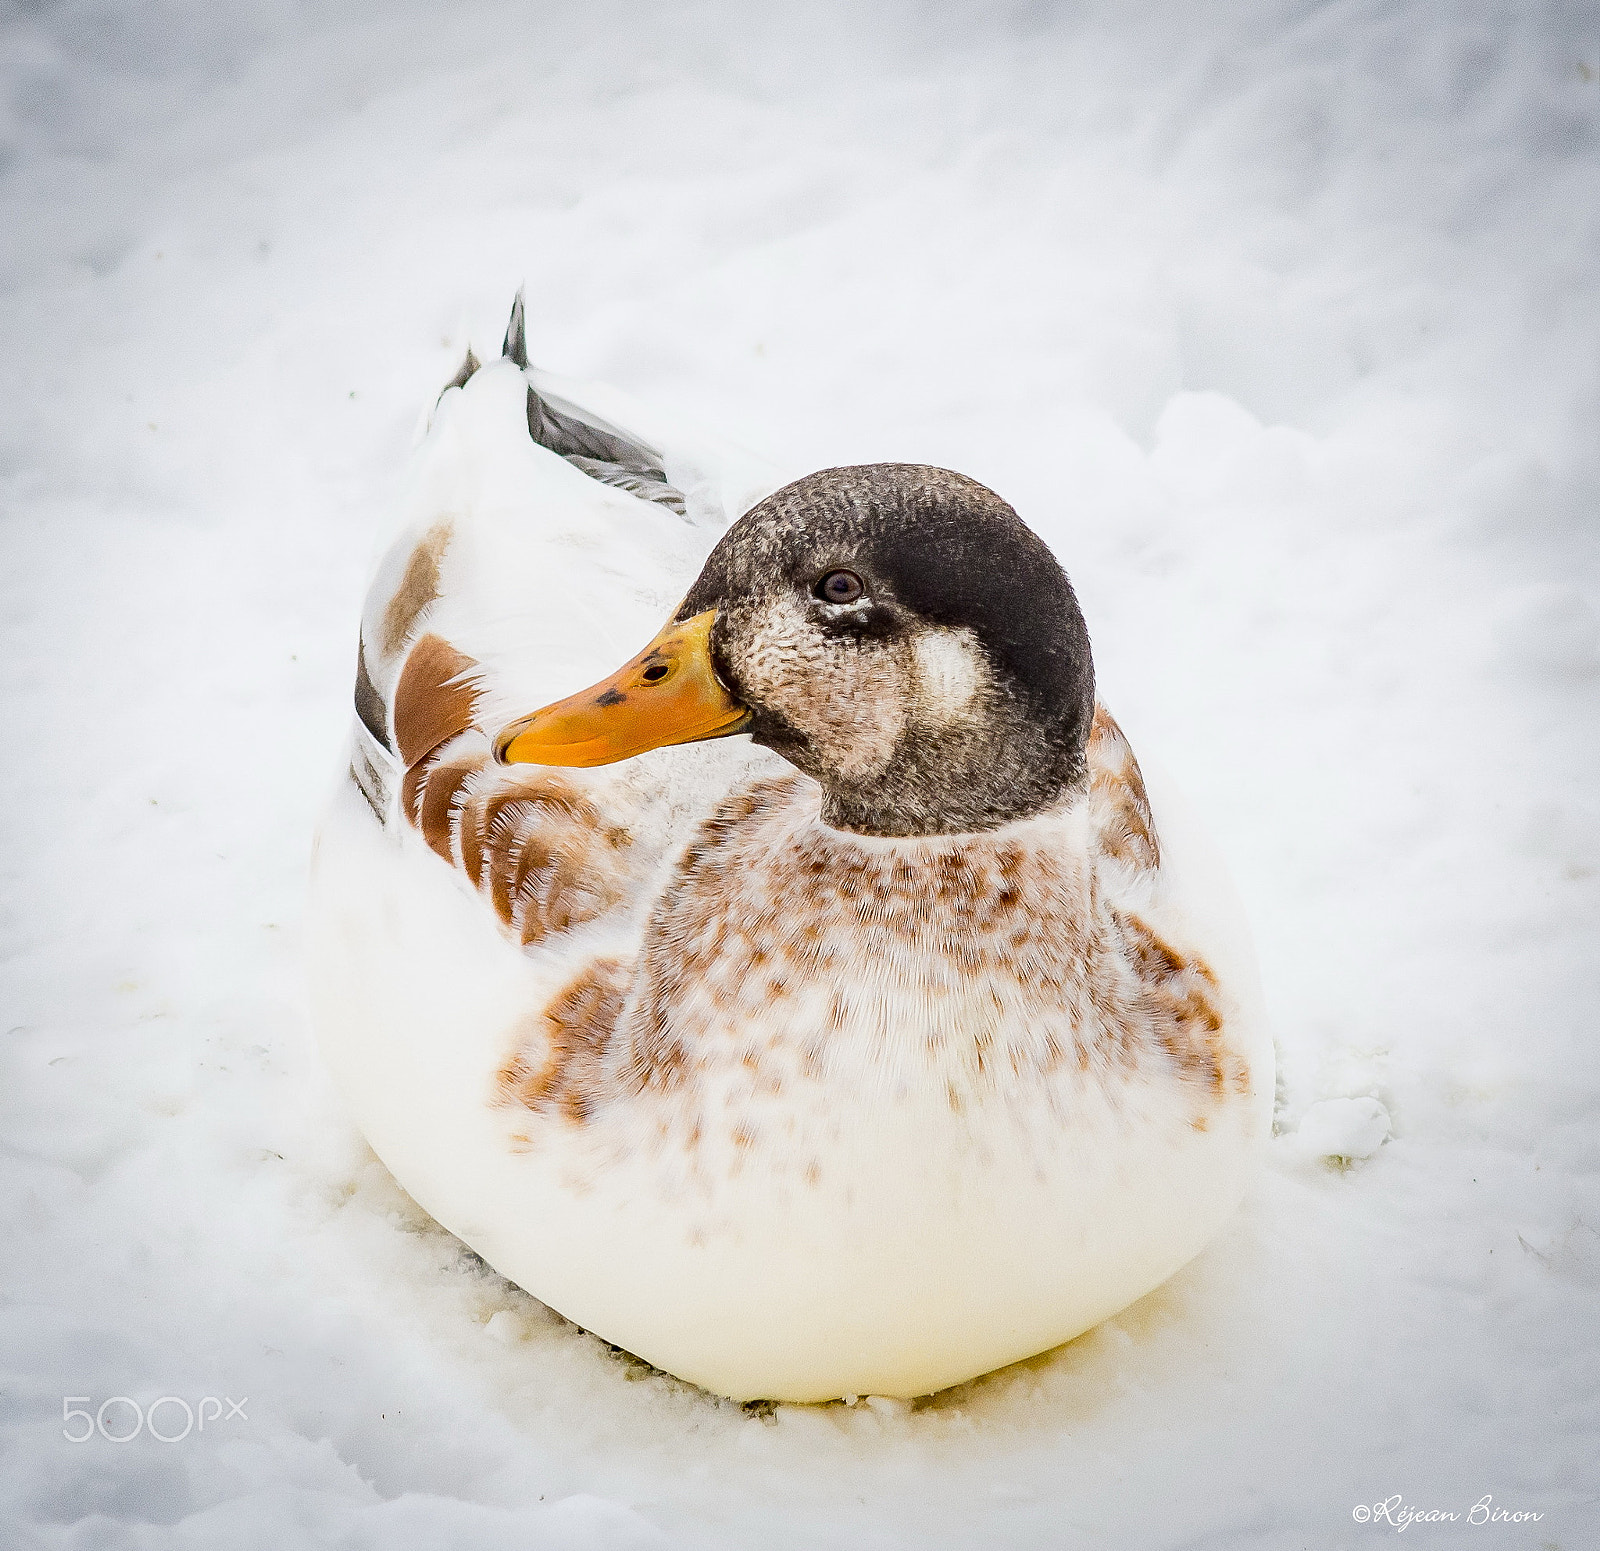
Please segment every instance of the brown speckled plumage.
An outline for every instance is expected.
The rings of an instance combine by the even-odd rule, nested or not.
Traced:
[[[1164,1074],[1192,1092],[1196,1113],[1248,1086],[1248,1071],[1226,1045],[1217,979],[1202,961],[1171,946],[1135,912],[1111,904],[1100,867],[1155,869],[1160,855],[1138,766],[1113,720],[1101,709],[1089,749],[1090,791],[1071,800],[1059,821],[1070,834],[1070,810],[1086,810],[1088,847],[1053,846],[1048,815],[1027,832],[1014,830],[886,842],[830,828],[817,819],[818,789],[798,774],[752,782],[732,792],[682,855],[654,909],[634,963],[605,958],[557,996],[540,1019],[519,1034],[500,1089],[500,1099],[581,1124],[613,1103],[651,1091],[674,1094],[677,1139],[720,1133],[736,1155],[748,1150],[760,1104],[822,1075],[838,1042],[873,1037],[875,997],[901,994],[924,1009],[920,1026],[895,1056],[919,1080],[937,1081],[955,1115],[1018,1085],[1033,1091],[1064,1073],[1103,1085]],[[593,974],[605,985],[603,997],[588,990]]]
[[[744,1020],[793,998],[795,986],[833,978],[846,956],[918,955],[922,991],[932,1007],[953,1000],[963,978],[982,977],[993,985],[994,1016],[972,1030],[963,1079],[946,1081],[949,1108],[956,1113],[1000,1073],[1048,1072],[1065,1062],[1102,1074],[1162,1057],[1181,1078],[1214,1097],[1248,1084],[1248,1075],[1223,1047],[1215,978],[1205,964],[1169,946],[1136,914],[1105,906],[1092,868],[994,833],[944,837],[893,848],[794,817],[816,795],[812,783],[793,774],[748,785],[730,795],[690,843],[654,911],[636,965],[611,956],[594,961],[524,1029],[502,1075],[500,1099],[581,1123],[610,1098],[678,1087],[697,1064],[726,1059]],[[401,676],[395,711],[396,739],[411,762],[401,787],[405,814],[433,851],[483,891],[507,933],[525,947],[599,918],[626,898],[628,833],[564,776],[552,770],[495,771],[474,721],[473,663],[437,636],[415,645]],[[1161,853],[1138,764],[1114,719],[1099,705],[1087,751],[1091,856],[1133,870],[1158,868]],[[790,1076],[816,1080],[828,1043],[850,1025],[853,988],[837,984],[808,1030],[787,1049],[748,1047],[734,1054],[753,1091],[776,1096]],[[936,1022],[923,1039],[930,1060],[951,1060],[953,1033]]]
[[[384,654],[391,657],[401,651],[421,616],[439,596],[441,580],[440,565],[453,533],[452,524],[442,521],[431,529],[413,550],[400,583],[387,605],[382,617],[379,643]]]
[[[1160,850],[1142,775],[1132,749],[1117,723],[1103,705],[1096,703],[1088,746],[1089,788],[1099,846],[1105,855],[1136,869],[1157,868],[1160,862]]]
[[[598,1086],[596,1071],[623,1005],[631,971],[627,961],[614,957],[596,958],[549,1003],[498,1076],[498,1100],[532,1109],[552,1109],[575,1123],[587,1120]]]

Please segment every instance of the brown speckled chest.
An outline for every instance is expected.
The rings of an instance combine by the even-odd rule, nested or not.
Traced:
[[[653,912],[636,958],[603,957],[584,969],[527,1029],[501,1075],[500,1100],[581,1127],[610,1105],[654,1098],[673,1141],[693,1145],[708,1134],[732,1138],[736,1150],[753,1148],[783,1115],[783,1097],[832,1081],[878,1078],[896,1092],[937,1090],[950,1112],[1043,1099],[1086,1082],[1112,1093],[1123,1083],[1162,1081],[1187,1091],[1199,1130],[1213,1104],[1248,1088],[1248,1073],[1226,1046],[1216,981],[1206,964],[1166,943],[1139,915],[1115,902],[1102,870],[1123,868],[1139,844],[1124,807],[1091,790],[1076,800],[1081,811],[991,834],[886,842],[834,830],[818,821],[816,788],[797,775],[758,782],[732,794],[685,852]],[[1155,847],[1147,817],[1132,825],[1152,866]],[[1050,842],[1083,833],[1093,838],[1088,849]]]

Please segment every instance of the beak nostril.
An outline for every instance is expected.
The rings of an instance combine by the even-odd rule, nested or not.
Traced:
[[[646,682],[655,683],[665,678],[671,671],[670,664],[656,663],[644,669],[642,676]]]

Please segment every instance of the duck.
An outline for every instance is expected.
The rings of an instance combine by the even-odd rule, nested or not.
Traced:
[[[349,753],[316,838],[307,930],[318,1044],[362,1134],[407,1194],[500,1274],[602,1341],[721,1398],[791,1403],[926,1396],[1063,1345],[1149,1294],[1200,1253],[1241,1204],[1270,1128],[1275,1071],[1249,929],[1224,864],[1167,776],[1136,753],[1098,694],[1088,626],[1059,559],[1000,495],[958,472],[899,462],[786,473],[670,411],[530,365],[520,292],[497,360],[467,356],[432,408],[398,489],[360,621]]]

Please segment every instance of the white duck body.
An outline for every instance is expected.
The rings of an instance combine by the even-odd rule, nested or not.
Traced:
[[[657,446],[693,520],[596,480],[529,438],[525,384],[552,381],[502,360],[446,393],[414,464],[407,515],[368,599],[363,648],[392,754],[358,721],[354,762],[318,837],[311,935],[316,1020],[323,1049],[372,1147],[419,1204],[502,1273],[581,1326],[681,1377],[738,1400],[924,1395],[1068,1341],[1156,1286],[1196,1254],[1238,1204],[1269,1123],[1274,1071],[1248,935],[1223,869],[1157,771],[1140,770],[1111,718],[1097,714],[1086,783],[1055,807],[981,833],[881,837],[834,828],[821,819],[817,783],[741,739],[659,749],[618,765],[556,773],[493,765],[487,735],[513,715],[589,683],[649,635],[693,578],[719,527],[779,482],[769,471],[624,405],[565,386],[564,396]],[[468,672],[430,679],[409,713],[401,676],[445,642]]]

